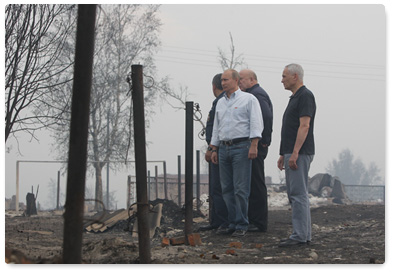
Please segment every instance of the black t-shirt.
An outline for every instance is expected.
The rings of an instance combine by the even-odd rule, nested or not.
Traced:
[[[292,154],[294,147],[297,135],[298,129],[300,125],[300,118],[304,116],[310,116],[310,125],[308,134],[305,141],[300,150],[299,154],[315,155],[315,151],[314,134],[313,135],[314,127],[314,122],[316,110],[316,106],[315,99],[313,93],[304,86],[302,86],[295,94],[291,96],[287,107],[284,113],[283,118],[281,134],[280,155],[288,154]]]

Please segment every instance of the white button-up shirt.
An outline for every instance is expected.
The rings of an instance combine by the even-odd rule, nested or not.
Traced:
[[[254,95],[241,91],[239,88],[237,91],[231,94],[230,98],[225,94],[218,102],[216,108],[211,145],[219,146],[220,142],[238,138],[249,137],[250,139],[255,138],[261,138],[263,129],[264,127],[261,109],[257,99]]]

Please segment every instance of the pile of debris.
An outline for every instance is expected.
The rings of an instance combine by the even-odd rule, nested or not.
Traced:
[[[308,189],[309,193],[314,196],[326,198],[331,199],[333,203],[342,204],[346,204],[350,202],[345,191],[345,187],[339,179],[339,178],[335,176],[333,177],[329,174],[325,173],[317,174],[310,179],[309,178]]]
[[[105,211],[99,212],[89,218],[84,226],[84,230],[88,232],[95,232],[93,233],[125,231],[131,232],[133,236],[137,236],[138,231],[137,228],[138,225],[137,220],[137,205],[133,204],[129,209],[121,209],[113,212],[109,211]],[[148,221],[150,224],[150,237],[152,238],[159,233],[166,233],[170,230],[177,229],[183,230],[185,223],[185,208],[181,208],[171,200],[157,199],[150,202],[150,208]],[[201,217],[202,215],[200,212],[193,210],[193,217]]]
[[[149,202],[151,208],[149,213],[150,231],[150,237],[161,237],[169,233],[179,233],[184,229],[185,221],[185,207],[180,208],[174,201],[163,199],[158,199]],[[308,188],[311,206],[333,203],[342,204],[346,204],[350,202],[345,192],[344,186],[341,182],[338,177],[333,177],[326,173],[320,173],[309,179]],[[103,232],[111,229],[115,231],[121,230],[131,232],[135,237],[137,234],[137,205],[135,204],[128,209],[123,209],[113,212],[99,212],[92,217],[84,227],[87,232]],[[289,201],[287,195],[285,186],[277,188],[268,187],[268,198],[269,208],[274,208],[289,206]],[[197,201],[195,198],[194,202],[193,217],[195,221],[199,219],[206,219],[208,216],[208,195],[203,195],[200,199],[200,211],[196,208]]]

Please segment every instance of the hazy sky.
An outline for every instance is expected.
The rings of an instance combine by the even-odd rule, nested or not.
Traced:
[[[161,38],[163,46],[155,58],[159,76],[170,76],[172,85],[177,90],[180,86],[187,87],[190,94],[188,100],[200,103],[204,124],[213,100],[211,81],[215,74],[222,72],[218,60],[218,47],[229,54],[230,38],[228,33],[232,34],[237,55],[243,54],[245,65],[240,69],[248,67],[257,73],[260,85],[268,92],[274,106],[274,120],[272,142],[265,163],[265,173],[278,183],[280,174],[276,166],[278,157],[282,116],[291,93],[282,87],[281,74],[284,66],[292,62],[300,63],[305,69],[304,83],[315,95],[317,106],[315,125],[316,155],[311,166],[310,176],[323,172],[328,165],[346,147],[367,166],[373,161],[381,170],[380,176],[385,177],[386,141],[386,103],[387,19],[384,5],[211,5],[174,5],[166,4],[161,7],[160,15],[163,23]],[[185,112],[163,103],[158,105],[147,136],[150,143],[147,153],[148,160],[166,160],[168,173],[177,173],[177,155],[184,157]],[[10,140],[6,147],[12,146],[11,153],[5,153],[5,196],[9,198],[15,193],[15,160],[50,160],[56,157],[48,152],[49,143],[43,132],[40,144],[20,139],[23,156],[16,156],[16,143]],[[20,200],[24,201],[26,192],[40,184],[40,190],[46,187],[50,179],[42,174],[50,172],[50,177],[55,180],[59,165],[24,164],[21,179]],[[118,207],[125,206],[126,173],[111,176],[110,191],[117,191]],[[195,121],[195,149],[205,149],[205,141],[199,139],[197,135],[202,126]],[[44,204],[48,195],[42,190],[39,201]],[[149,164],[149,169],[154,173],[154,166]],[[201,170],[205,171],[203,163]]]

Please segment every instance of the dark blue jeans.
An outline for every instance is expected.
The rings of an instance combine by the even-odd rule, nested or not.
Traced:
[[[220,178],[223,198],[227,207],[228,213],[229,228],[236,229],[247,230],[249,222],[248,219],[248,199],[250,194],[251,166],[252,161],[248,158],[248,154],[250,146],[250,141],[248,140],[229,146],[221,144],[219,150],[219,156]]]
[[[211,209],[211,219],[210,224],[217,227],[221,226],[228,227],[228,217],[227,208],[222,196],[222,190],[220,182],[219,165],[211,162],[209,164],[209,193]]]

